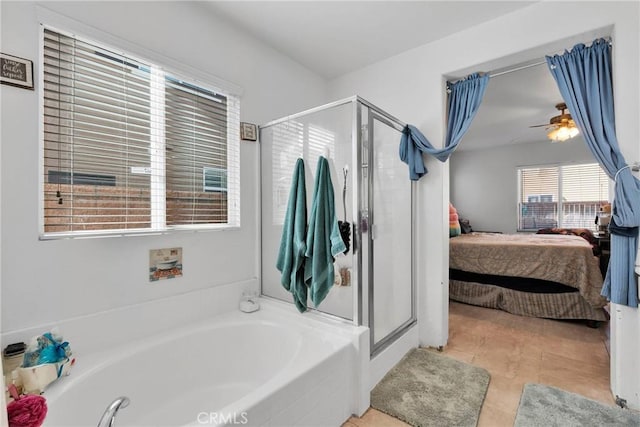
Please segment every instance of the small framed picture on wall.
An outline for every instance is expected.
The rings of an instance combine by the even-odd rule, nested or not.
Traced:
[[[0,53],[0,83],[30,89],[34,89],[33,76],[33,62],[29,60],[2,53]]]
[[[257,139],[257,126],[254,124],[244,122],[240,122],[240,134],[241,140],[256,141]]]

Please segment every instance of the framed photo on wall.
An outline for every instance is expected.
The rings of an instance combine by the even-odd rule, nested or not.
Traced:
[[[183,276],[182,251],[182,247],[176,248],[153,249],[149,251],[149,280],[152,282],[160,280],[171,279]]]
[[[0,53],[0,83],[33,90],[34,86],[33,79],[33,62],[29,60],[2,53]]]
[[[257,139],[257,126],[254,124],[244,122],[240,122],[240,134],[241,140],[256,141]]]

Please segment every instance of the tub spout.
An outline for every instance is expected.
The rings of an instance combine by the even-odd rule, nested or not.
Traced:
[[[119,410],[128,406],[130,402],[129,398],[125,396],[121,396],[114,400],[107,408],[103,414],[97,426],[98,427],[115,427],[115,418]]]

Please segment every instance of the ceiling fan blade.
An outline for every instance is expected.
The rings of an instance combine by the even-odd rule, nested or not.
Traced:
[[[534,125],[528,127],[530,128],[532,128],[545,127],[550,126],[550,124],[542,124],[538,125]]]

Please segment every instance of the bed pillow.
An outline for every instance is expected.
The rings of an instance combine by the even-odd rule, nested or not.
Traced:
[[[539,229],[535,234],[554,234],[569,235],[573,235],[581,237],[591,244],[594,256],[600,255],[600,248],[597,240],[593,234],[591,230],[583,228],[546,228],[544,229]]]

